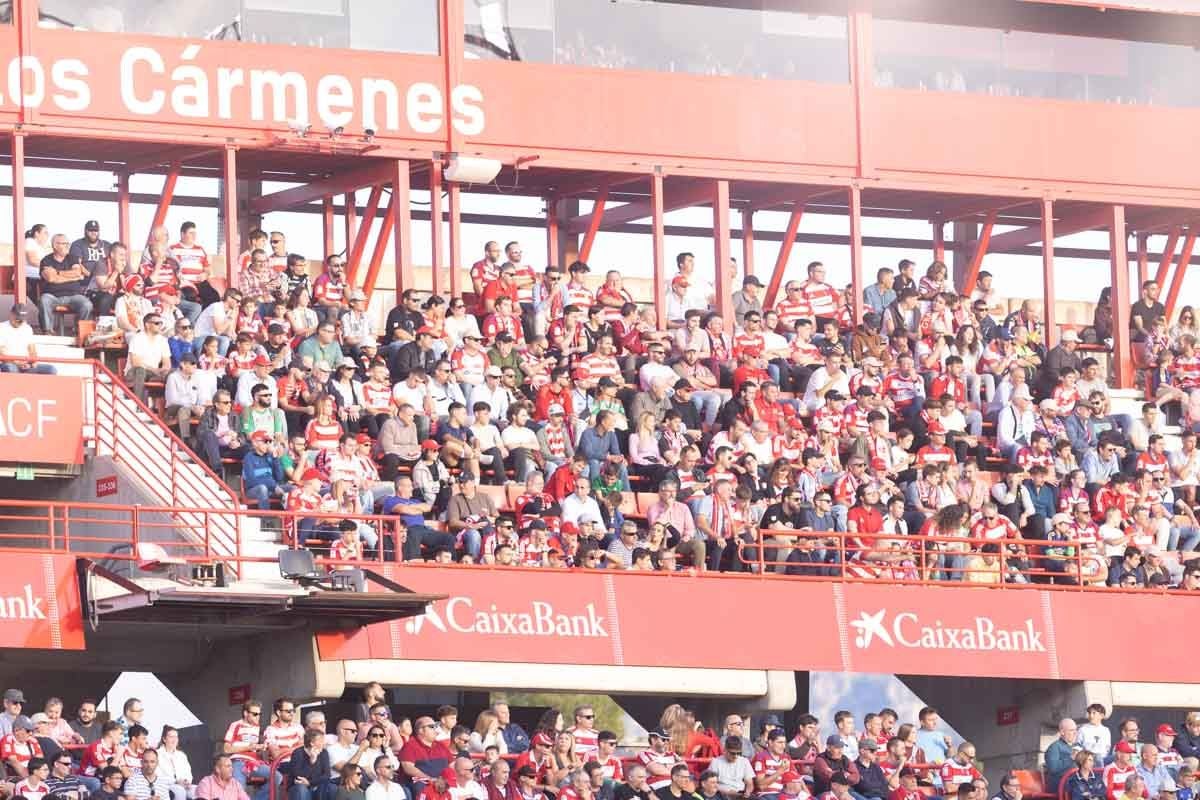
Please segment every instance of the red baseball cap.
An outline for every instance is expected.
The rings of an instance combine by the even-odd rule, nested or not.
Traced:
[[[371,436],[365,432],[360,432],[356,437],[356,442],[360,444],[364,444],[372,442]]]
[[[578,525],[574,522],[569,521],[561,523],[560,532],[564,534],[578,534],[580,531]]]
[[[783,774],[781,779],[783,783],[799,782],[802,780],[800,775],[794,771],[789,771]]]
[[[303,483],[312,480],[324,480],[324,477],[320,471],[315,468],[310,468],[304,472],[301,479]]]
[[[1133,754],[1136,752],[1134,746],[1126,740],[1121,740],[1114,748],[1116,752],[1129,754]]]
[[[1164,723],[1158,726],[1156,730],[1156,735],[1162,735],[1177,736],[1176,730],[1169,724]]]
[[[944,435],[946,431],[945,427],[938,420],[932,420],[927,427],[927,434],[932,435],[939,434]]]
[[[261,430],[257,430],[252,433],[250,437],[252,441],[271,441],[272,437],[265,431]]]
[[[553,746],[553,740],[546,733],[538,732],[532,739],[532,745]]]
[[[426,439],[420,443],[421,450],[436,450],[440,449],[440,445],[435,441],[431,439]]]
[[[264,353],[260,353],[257,357],[254,362],[254,366],[270,366],[272,362],[268,356]]]

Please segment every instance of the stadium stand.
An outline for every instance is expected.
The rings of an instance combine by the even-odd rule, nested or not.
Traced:
[[[696,275],[694,255],[680,252],[666,303],[667,330],[653,328],[615,270],[597,284],[583,261],[538,273],[521,259],[521,244],[489,242],[470,272],[473,292],[450,298],[405,290],[380,330],[337,255],[327,257],[315,277],[299,253],[272,259],[261,246],[246,251],[235,287],[213,278],[191,222],[174,245],[157,229],[139,269],[122,246],[96,239],[108,268],[123,276],[101,302],[112,307],[124,336],[116,373],[213,475],[228,479],[241,503],[260,510],[268,536],[339,561],[370,558],[598,569],[738,571],[827,578],[1132,587],[1198,587],[1196,489],[1200,474],[1192,394],[1200,385],[1194,315],[1190,306],[1169,326],[1154,281],[1147,281],[1130,317],[1148,392],[1136,413],[1115,413],[1096,330],[1063,329],[1059,344],[1047,351],[1036,302],[998,319],[987,272],[971,295],[959,295],[939,261],[917,279],[908,259],[864,290],[864,322],[854,327],[848,294],[826,283],[819,261],[784,286],[784,299],[764,309],[762,282],[749,275],[734,296],[736,323],[730,336],[713,309],[712,287]],[[32,309],[16,305],[0,339],[7,369],[51,371],[33,346]],[[69,283],[57,271],[79,269],[80,260],[60,233],[44,259],[43,299]],[[41,327],[54,328],[54,303],[43,300]],[[396,521],[384,526],[361,518],[378,513]],[[261,245],[270,237],[257,229],[248,239]],[[228,493],[216,479],[208,499]]]

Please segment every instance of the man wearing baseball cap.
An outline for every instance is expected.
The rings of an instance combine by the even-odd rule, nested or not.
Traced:
[[[243,493],[257,504],[260,510],[270,509],[270,499],[275,496],[283,497],[293,488],[284,481],[284,472],[281,460],[271,449],[273,438],[269,433],[263,430],[256,430],[250,434],[251,450],[243,456],[242,471]]]
[[[672,772],[677,764],[686,767],[681,760],[670,748],[670,737],[667,731],[661,728],[657,728],[649,731],[648,736],[649,747],[638,754],[637,761],[646,769],[649,788],[656,792],[669,786],[672,782]]]
[[[30,372],[42,374],[53,374],[57,371],[51,364],[37,364],[37,350],[34,340],[34,331],[26,320],[33,312],[29,307],[15,302],[10,310],[8,323],[0,325],[0,357],[5,357],[0,362],[0,372]]]
[[[1159,762],[1169,770],[1173,778],[1178,778],[1180,768],[1183,766],[1183,756],[1175,747],[1177,732],[1170,724],[1163,723],[1157,727],[1155,733],[1155,740],[1159,753]]]

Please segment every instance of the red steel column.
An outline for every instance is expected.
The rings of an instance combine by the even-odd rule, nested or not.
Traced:
[[[665,304],[666,294],[665,259],[664,200],[664,184],[662,174],[656,172],[651,178],[651,209],[653,274],[652,289],[652,303],[656,311],[657,327],[664,330],[666,326]]]
[[[120,173],[116,176],[118,200],[118,239],[128,247],[130,240],[130,198],[129,173]]]
[[[436,294],[441,294],[441,273],[444,267],[444,263],[442,243],[442,166],[440,161],[436,159],[430,165],[429,189],[430,193],[431,269],[431,293]]]
[[[713,184],[714,283],[718,313],[722,317],[726,330],[732,332],[734,325],[732,302],[732,288],[728,284],[728,267],[730,255],[729,180],[715,180]]]
[[[863,312],[863,284],[864,258],[862,240],[862,223],[861,190],[857,185],[852,185],[848,191],[848,199],[852,305],[854,325],[858,325],[861,321]]]
[[[1041,218],[1044,304],[1043,315],[1045,335],[1045,347],[1050,348],[1056,345],[1059,338],[1056,323],[1054,273],[1054,235],[1053,200],[1046,198],[1041,203]]]
[[[945,263],[944,222],[938,221],[932,223],[933,255],[933,260]]]
[[[344,194],[345,240],[347,252],[355,240],[357,233],[357,216],[356,193],[352,191]]]
[[[395,174],[392,181],[393,201],[395,212],[395,222],[393,231],[395,256],[395,282],[397,298],[406,289],[413,286],[411,205],[410,198],[410,183],[409,162],[397,159],[395,166]]]
[[[461,288],[463,267],[461,257],[461,244],[462,240],[461,223],[461,205],[460,188],[458,182],[448,182],[449,228],[449,251],[448,256],[450,272],[449,279],[449,292],[452,297],[459,297],[461,293]]]
[[[323,247],[324,249],[323,256],[327,257],[334,252],[334,228],[335,224],[333,198],[332,196],[325,196],[322,202],[322,215]]]
[[[1149,234],[1143,233],[1138,233],[1136,243],[1137,250],[1138,278],[1139,291],[1141,286],[1148,278],[1149,271],[1148,254],[1148,242]]]
[[[754,275],[754,241],[753,222],[754,210],[747,209],[742,212],[742,244],[743,276],[748,277]]]
[[[25,272],[25,215],[24,211],[25,193],[24,166],[24,134],[20,131],[13,131],[11,139],[12,177],[13,263],[13,278],[15,298],[16,303],[23,304],[27,301]]]
[[[226,278],[228,286],[239,286],[238,276],[240,247],[240,239],[237,222],[238,216],[237,176],[236,159],[237,147],[226,145],[223,162],[223,205],[226,259]]]
[[[559,200],[555,197],[549,197],[545,198],[546,208],[546,266],[558,266],[564,269],[566,265],[558,265],[559,239]]]
[[[1130,311],[1130,291],[1124,205],[1113,205],[1111,209],[1110,230],[1110,245],[1111,291],[1113,330],[1113,357],[1112,370],[1116,377],[1118,388],[1130,388],[1133,383],[1133,366],[1129,333]]]

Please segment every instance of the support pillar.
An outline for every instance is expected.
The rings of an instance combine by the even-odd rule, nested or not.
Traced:
[[[1045,335],[1045,347],[1050,348],[1056,345],[1059,337],[1056,322],[1054,272],[1054,235],[1053,202],[1048,198],[1042,200],[1041,207],[1042,254],[1043,268],[1043,286],[1044,302],[1043,315]]]
[[[1124,205],[1112,205],[1109,224],[1110,242],[1111,295],[1113,328],[1113,349],[1112,368],[1118,388],[1130,388],[1133,383],[1133,367],[1129,331],[1130,302],[1131,304]]]
[[[429,189],[430,193],[431,269],[431,293],[440,294],[442,290],[442,278],[441,274],[444,268],[444,256],[442,244],[442,163],[436,159],[430,163]]]
[[[666,296],[664,209],[664,183],[662,174],[657,172],[651,178],[651,209],[653,274],[652,289],[653,305],[656,311],[657,327],[661,330],[666,328],[665,300]]]
[[[556,266],[565,269],[566,264],[560,263],[560,242],[559,211],[560,201],[555,197],[547,197],[545,201],[546,209],[546,266]]]
[[[128,173],[119,173],[116,177],[118,200],[118,240],[128,247],[131,233],[130,212],[130,200],[129,177]]]
[[[449,228],[449,250],[448,257],[450,273],[449,278],[449,292],[451,297],[460,297],[463,273],[463,267],[461,253],[462,234],[461,225],[461,205],[460,188],[458,182],[448,182]]]
[[[236,156],[237,149],[233,146],[226,146],[223,161],[223,187],[224,243],[226,259],[226,278],[228,286],[239,286],[238,276],[240,248],[240,241],[238,223],[238,202]]]
[[[1197,224],[1193,223],[1189,227],[1169,288],[1164,301],[1166,317],[1169,321],[1173,316],[1175,308],[1190,261],[1193,254],[1199,230]],[[1140,294],[1140,286],[1136,288]]]
[[[1138,282],[1139,288],[1148,278],[1149,273],[1148,252],[1148,242],[1149,234],[1143,233],[1138,233],[1136,238],[1138,273]]]
[[[24,208],[25,196],[24,163],[24,132],[14,131],[11,138],[13,230],[13,280],[16,303],[23,304],[27,301],[25,270],[24,244],[26,227]]]
[[[804,201],[797,200],[793,205],[788,224],[782,238],[774,269],[765,290],[763,300],[764,308],[773,307],[778,292],[783,282],[791,252],[803,217],[804,207]]]
[[[857,185],[852,185],[848,191],[849,232],[850,244],[851,288],[851,305],[853,312],[853,324],[857,326],[862,321],[863,307],[863,282],[864,260],[862,237],[862,223],[861,190]]]
[[[753,224],[754,210],[747,209],[742,212],[742,247],[743,277],[749,277],[754,275],[754,237]]]
[[[718,312],[722,319],[726,330],[732,332],[734,324],[732,305],[732,288],[729,284],[728,266],[730,255],[729,180],[715,180],[713,184],[713,224],[714,246],[714,285]]]
[[[334,252],[334,235],[335,221],[333,196],[325,196],[322,202],[323,257],[327,257]]]
[[[395,173],[392,183],[395,217],[394,230],[395,289],[397,299],[405,289],[413,287],[412,236],[409,163],[405,160],[396,160]]]
[[[940,221],[934,221],[932,225],[933,253],[933,260],[946,263],[945,254],[944,227],[945,223]]]
[[[347,251],[355,239],[357,232],[357,215],[356,192],[349,192],[344,195],[344,207],[345,239]]]

